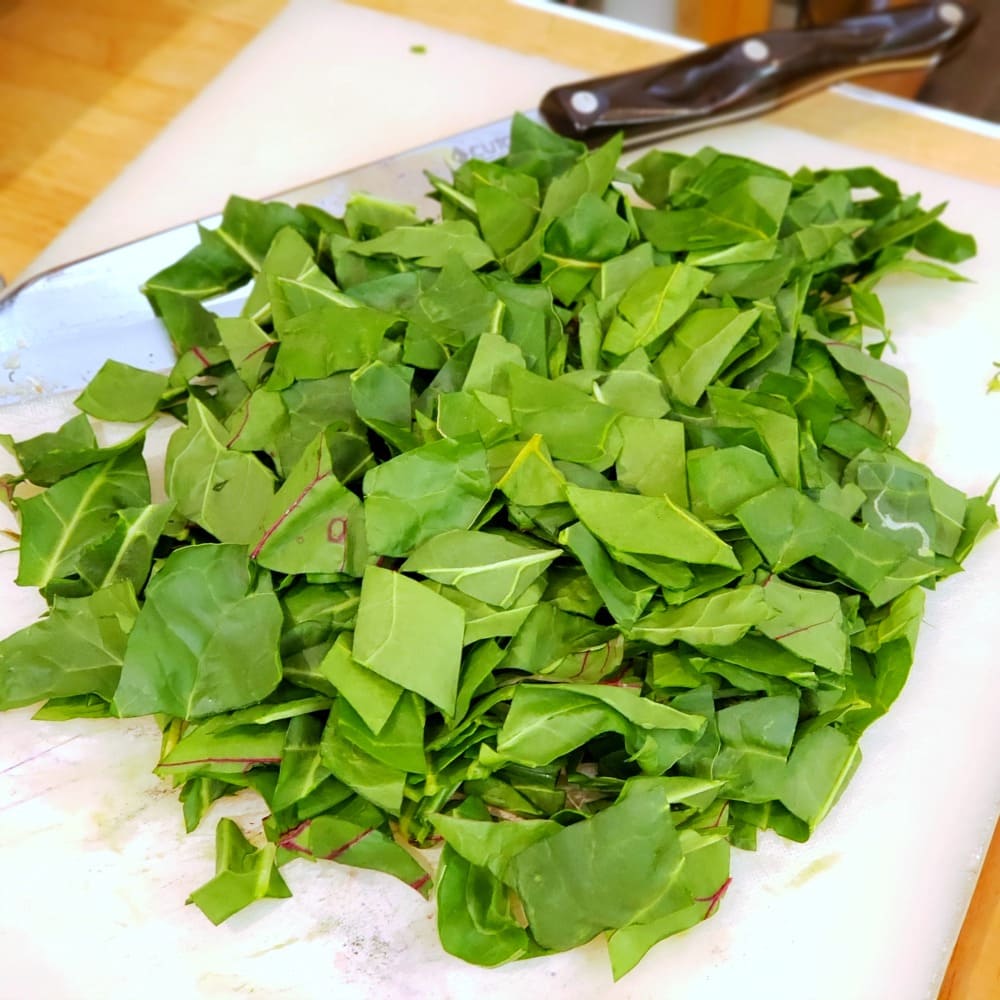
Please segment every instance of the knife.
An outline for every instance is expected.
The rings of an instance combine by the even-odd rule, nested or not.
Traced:
[[[539,108],[553,130],[596,144],[625,129],[627,145],[645,144],[700,128],[760,115],[844,80],[877,72],[927,68],[951,53],[966,39],[979,19],[976,11],[951,1],[932,4],[919,4],[841,20],[829,25],[751,35],[708,48],[673,61],[554,88],[545,95]]]
[[[668,63],[553,89],[541,100],[540,115],[556,130],[594,144],[614,131],[626,130],[630,145],[759,114],[852,75],[930,64],[956,48],[974,27],[977,17],[971,8],[949,0],[848,19],[821,28],[761,33],[705,49]],[[138,289],[146,279],[184,254],[198,239],[197,225],[192,222],[30,278],[0,298],[0,355],[7,359],[7,377],[0,380],[0,406],[84,387],[107,357],[145,369],[169,369],[176,359],[166,333]],[[506,154],[511,120],[506,119],[285,192],[280,197],[341,212],[350,194],[360,190],[429,207],[425,174],[446,172],[470,158],[494,159]],[[211,302],[220,315],[237,314],[247,293],[243,288]],[[204,226],[218,225],[219,217],[202,220]]]

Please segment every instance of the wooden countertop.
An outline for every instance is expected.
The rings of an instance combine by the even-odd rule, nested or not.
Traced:
[[[138,6],[127,0],[0,0],[0,157],[0,273],[11,279],[71,220],[254,35],[284,4],[284,0],[147,0]],[[527,52],[551,54],[599,73],[670,57],[677,52],[656,40],[610,36],[586,22],[562,20],[537,8],[503,0],[458,5],[449,0],[355,0],[369,6]],[[1000,183],[1000,161],[995,140],[884,107],[866,107],[829,92],[776,113],[779,123],[986,183]],[[1000,995],[1000,829],[995,834],[938,1000],[986,1000]]]
[[[284,4],[283,0],[147,0],[138,4],[125,0],[0,0],[0,239],[0,273],[10,282],[91,199],[102,190],[267,22]]]

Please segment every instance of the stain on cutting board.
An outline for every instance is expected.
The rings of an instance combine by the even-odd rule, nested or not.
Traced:
[[[799,888],[805,885],[817,876],[835,867],[842,857],[839,852],[833,852],[814,860],[807,865],[785,884],[791,888]]]

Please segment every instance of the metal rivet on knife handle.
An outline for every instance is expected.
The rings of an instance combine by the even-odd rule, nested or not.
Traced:
[[[943,2],[938,7],[938,16],[947,24],[956,26],[961,24],[965,18],[965,12],[959,3],[949,2]]]
[[[760,39],[752,38],[743,42],[742,47],[742,52],[747,59],[753,62],[765,62],[770,56],[770,47]]]
[[[574,111],[586,115],[590,115],[598,110],[600,103],[598,98],[592,91],[586,90],[581,90],[573,93],[570,99],[570,104]]]

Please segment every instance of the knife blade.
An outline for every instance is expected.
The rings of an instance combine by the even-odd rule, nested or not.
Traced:
[[[769,110],[779,80],[794,86],[788,100],[828,83],[834,65],[846,76],[863,66],[866,72],[898,67],[900,58],[927,60],[958,45],[975,24],[975,13],[959,3],[945,2],[846,20],[828,28],[764,34],[710,47],[671,63],[552,90],[530,116],[588,141],[621,127],[638,130],[633,145]],[[35,276],[0,297],[0,354],[7,359],[7,378],[0,381],[0,406],[83,388],[108,357],[145,369],[167,369],[176,359],[164,329],[140,291],[141,284],[198,242],[198,225],[217,226],[219,216],[185,224]],[[507,152],[511,119],[504,119],[284,192],[276,197],[294,202],[315,204],[333,213],[341,213],[349,196],[356,190],[408,202],[430,211],[426,173],[444,174],[469,159],[497,159]],[[244,288],[212,301],[213,310],[222,315],[236,315],[248,291]],[[558,104],[581,116],[579,93],[591,92],[601,109],[575,121],[560,113]],[[682,93],[692,95],[691,111],[682,117],[678,110]],[[755,59],[753,41],[765,47],[774,58]],[[691,90],[699,80],[705,90],[699,95]],[[840,39],[834,50],[826,51],[832,39]]]

